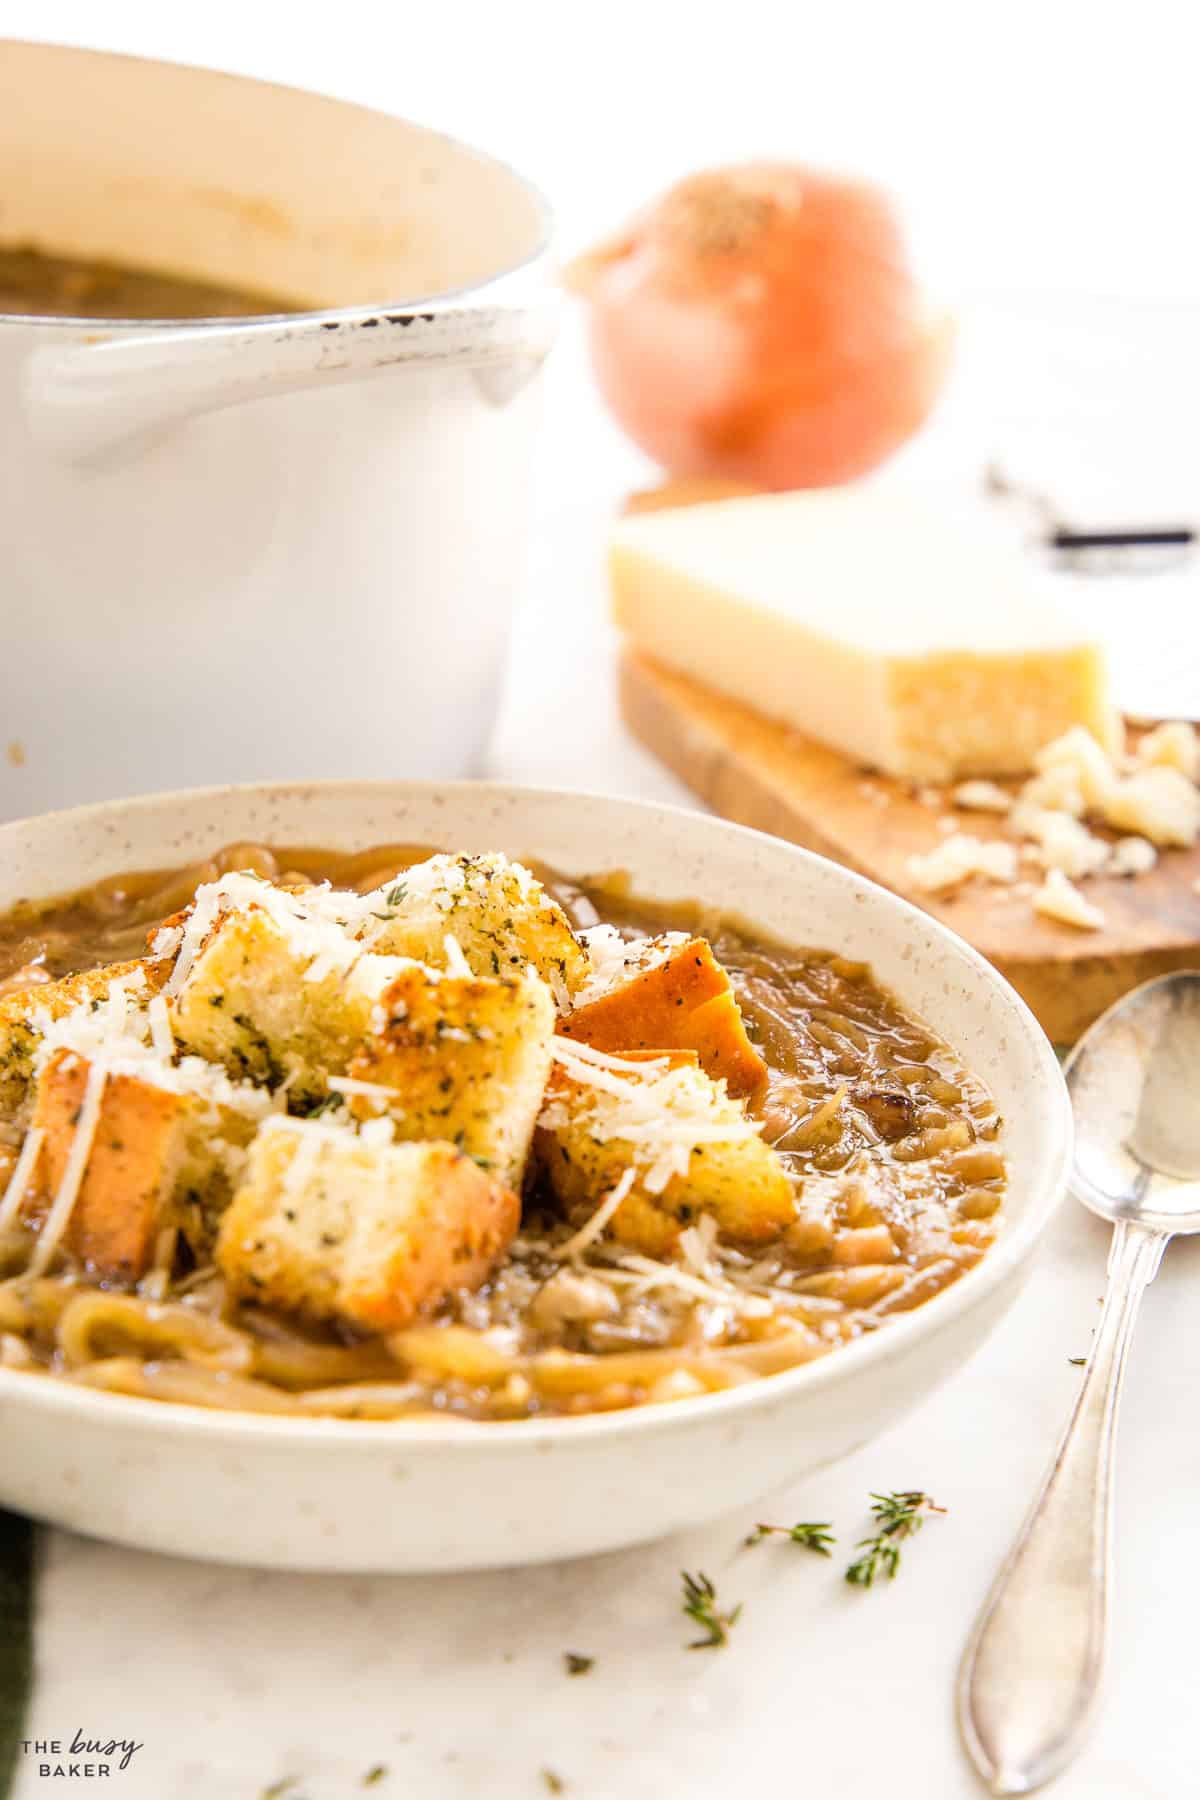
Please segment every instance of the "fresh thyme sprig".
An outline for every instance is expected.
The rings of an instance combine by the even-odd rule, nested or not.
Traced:
[[[759,1523],[744,1540],[744,1547],[752,1547],[771,1535],[781,1535],[793,1542],[820,1555],[827,1557],[831,1555],[831,1547],[836,1541],[829,1522],[799,1522],[790,1527]]]
[[[899,1565],[901,1543],[915,1535],[930,1514],[943,1513],[945,1509],[936,1505],[928,1495],[919,1491],[902,1491],[888,1494],[871,1494],[872,1513],[878,1528],[875,1534],[858,1542],[863,1554],[848,1566],[845,1577],[849,1583],[866,1588],[871,1587],[878,1573],[894,1580]]]
[[[695,1575],[683,1570],[681,1574],[683,1590],[682,1611],[703,1629],[706,1635],[690,1642],[687,1648],[694,1649],[724,1646],[728,1641],[729,1632],[736,1623],[742,1611],[741,1603],[728,1612],[718,1610],[716,1591],[710,1578],[701,1571]]]

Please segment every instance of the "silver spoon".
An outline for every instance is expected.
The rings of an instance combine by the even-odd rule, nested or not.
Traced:
[[[961,1664],[957,1697],[960,1729],[973,1762],[995,1796],[1029,1794],[1055,1777],[1075,1755],[1091,1720],[1101,1681],[1107,1634],[1112,1532],[1112,1472],[1121,1381],[1141,1298],[1172,1234],[1200,1232],[1200,971],[1184,971],[1147,982],[1110,1008],[1079,1042],[1064,1066],[1077,1124],[1072,1190],[1090,1209],[1114,1224],[1106,1295],[1081,1391],[1052,1465],[978,1619]]]

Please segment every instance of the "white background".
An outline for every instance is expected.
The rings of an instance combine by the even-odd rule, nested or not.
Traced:
[[[42,1595],[36,1732],[131,1731],[147,1748],[110,1790],[131,1800],[246,1798],[293,1772],[295,1800],[349,1800],[376,1761],[393,1772],[372,1794],[453,1800],[545,1794],[540,1768],[558,1770],[572,1800],[710,1800],[750,1790],[820,1800],[966,1800],[977,1791],[955,1745],[951,1711],[952,1670],[973,1611],[1029,1497],[1079,1378],[1066,1359],[1086,1352],[1103,1278],[1104,1231],[1073,1213],[1064,1219],[1020,1307],[972,1366],[883,1441],[741,1520],[628,1555],[523,1575],[380,1581],[245,1575],[117,1552],[54,1533]],[[1171,303],[1173,352],[1155,378],[1185,393],[1196,374],[1191,308],[1200,298],[1194,9],[1191,5],[912,4],[514,0],[413,4],[151,4],[0,0],[0,30],[219,65],[331,91],[432,122],[505,156],[541,182],[560,211],[566,249],[577,248],[678,172],[704,162],[774,152],[865,171],[902,193],[927,276],[950,299],[1012,294],[1015,319],[1050,318],[1069,333],[1085,296]],[[1132,1373],[1122,1454],[1120,1572],[1109,1695],[1094,1744],[1058,1790],[1068,1800],[1181,1800],[1200,1791],[1195,1725],[1200,1348],[1194,1326],[1198,1256],[1176,1249],[1151,1293]],[[574,326],[552,368],[538,528],[510,699],[493,760],[504,774],[676,797],[675,785],[621,736],[596,626],[603,522],[641,467],[594,408]],[[735,1549],[751,1516],[833,1518],[847,1540],[863,1529],[869,1489],[926,1485],[951,1509],[914,1547],[894,1588],[863,1595],[844,1588],[837,1571],[788,1548]],[[747,1609],[728,1652],[690,1656],[677,1603],[679,1568],[700,1566]],[[1167,473],[1195,491],[1195,413],[1164,400],[1143,417],[1131,391],[1107,409],[1143,464],[1164,435],[1174,446]],[[943,464],[985,452],[993,422],[972,384],[938,427]],[[993,393],[1025,383],[1025,416],[1045,404],[1018,327],[982,368]],[[566,1648],[595,1654],[595,1672],[568,1682],[559,1661]],[[20,1800],[55,1792],[28,1768]]]
[[[566,244],[581,243],[661,184],[695,164],[774,152],[866,172],[893,185],[909,205],[929,267],[951,291],[1009,288],[1200,298],[1200,241],[1196,230],[1197,138],[1196,9],[1186,0],[1012,0],[986,6],[970,0],[616,0],[387,0],[307,0],[208,0],[200,6],[121,0],[2,0],[0,25],[6,35],[71,41],[224,67],[336,93],[430,122],[504,156],[542,183],[561,212]]]

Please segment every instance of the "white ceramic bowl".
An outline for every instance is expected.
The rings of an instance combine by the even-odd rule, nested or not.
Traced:
[[[83,1532],[143,1547],[215,1560],[306,1569],[411,1571],[519,1564],[611,1549],[717,1516],[861,1445],[912,1407],[978,1346],[1012,1303],[1064,1186],[1071,1140],[1070,1109],[1053,1051],[1025,1005],[987,963],[935,920],[844,869],[781,841],[690,812],[580,794],[475,785],[333,783],[210,789],[94,806],[0,827],[0,906],[77,887],[116,870],[183,863],[234,839],[353,848],[389,840],[540,856],[571,873],[628,868],[639,892],[664,898],[700,896],[736,910],[783,939],[865,957],[906,1008],[919,1015],[988,1083],[1002,1111],[1012,1179],[1005,1232],[980,1265],[946,1292],[890,1326],[819,1361],[712,1397],[580,1419],[474,1425],[451,1422],[371,1423],[222,1414],[97,1393],[0,1369],[0,1503]]]

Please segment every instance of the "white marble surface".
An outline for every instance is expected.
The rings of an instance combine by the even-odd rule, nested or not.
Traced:
[[[1080,1377],[1067,1359],[1086,1352],[1103,1282],[1106,1233],[1074,1208],[1065,1213],[1019,1307],[971,1366],[954,1372],[939,1396],[847,1462],[710,1529],[588,1563],[481,1575],[371,1580],[242,1572],[153,1558],[50,1532],[38,1615],[38,1681],[31,1736],[134,1737],[144,1745],[108,1791],[136,1800],[253,1796],[291,1775],[290,1800],[349,1800],[360,1791],[425,1800],[545,1795],[548,1768],[581,1800],[713,1800],[752,1786],[822,1796],[968,1797],[979,1791],[959,1752],[952,1717],[952,1674],[969,1622],[1042,1470]],[[1067,1800],[1180,1800],[1200,1785],[1191,1714],[1199,1568],[1193,1554],[1200,1457],[1193,1396],[1200,1381],[1200,1341],[1191,1326],[1200,1247],[1176,1247],[1151,1291],[1131,1369],[1119,1480],[1118,1585],[1109,1690],[1093,1742],[1057,1790]],[[492,772],[508,778],[685,800],[675,783],[626,739],[615,716],[598,564],[605,519],[642,470],[589,403],[583,363],[573,328],[553,372],[534,551],[506,710],[493,747]],[[895,1585],[860,1593],[840,1580],[853,1540],[866,1529],[870,1490],[922,1486],[949,1510],[909,1549]],[[681,1569],[705,1569],[745,1611],[727,1650],[690,1653],[679,1601]],[[738,1549],[747,1526],[755,1520],[832,1519],[842,1542],[829,1564],[783,1543]],[[50,1793],[34,1755],[25,1762],[17,1800]],[[938,444],[910,453],[914,480],[938,474]],[[596,1657],[591,1674],[569,1679],[561,1661],[567,1649]],[[367,1791],[361,1781],[378,1764],[389,1772]]]

